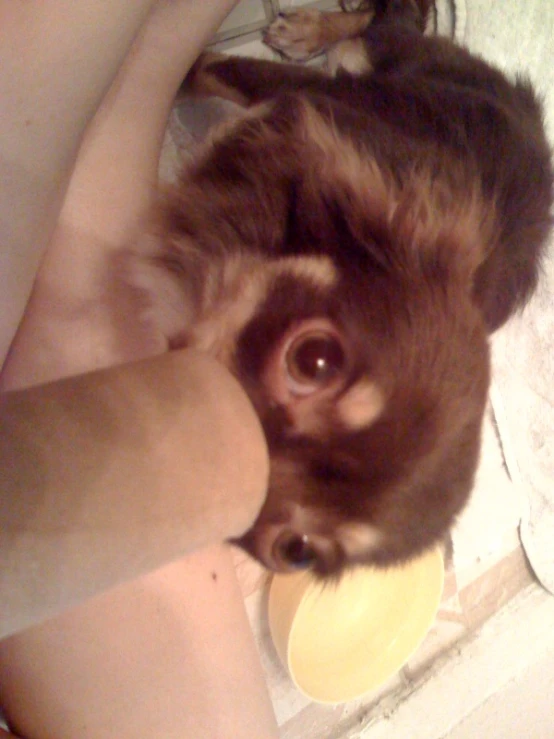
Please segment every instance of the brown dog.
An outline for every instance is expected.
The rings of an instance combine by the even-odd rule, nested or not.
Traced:
[[[172,348],[193,344],[219,357],[240,379],[263,421],[273,466],[267,500],[254,527],[238,542],[270,568],[285,570],[306,565],[325,576],[357,563],[387,564],[414,556],[443,537],[470,495],[479,455],[480,431],[489,381],[488,335],[527,300],[536,282],[541,251],[549,230],[553,175],[539,106],[530,85],[521,80],[511,83],[502,74],[449,41],[422,35],[428,2],[388,0],[356,13],[323,13],[304,9],[279,18],[267,31],[266,42],[297,61],[327,51],[330,71],[256,60],[206,55],[200,59],[186,85],[199,92],[223,95],[249,108],[244,117],[219,134],[195,164],[184,171],[178,185],[161,198],[155,225],[143,243],[148,252],[134,278],[149,293],[149,315]]]

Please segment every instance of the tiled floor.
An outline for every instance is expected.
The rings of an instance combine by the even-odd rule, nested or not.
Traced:
[[[476,563],[472,570],[462,573],[463,587],[460,587],[455,569],[447,569],[443,595],[435,623],[418,651],[402,670],[380,689],[357,701],[339,706],[326,706],[313,703],[297,691],[280,662],[272,645],[267,624],[267,593],[270,577],[256,564],[239,552],[236,557],[237,569],[245,597],[245,603],[259,650],[283,739],[319,739],[346,736],[349,727],[366,721],[369,713],[387,712],[387,697],[415,681],[419,681],[426,670],[431,674],[434,660],[455,644],[460,642],[534,580],[520,546],[510,550]],[[516,532],[513,537],[506,536],[506,545],[512,547]]]

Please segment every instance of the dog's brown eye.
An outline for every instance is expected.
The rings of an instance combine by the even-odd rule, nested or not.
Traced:
[[[286,533],[276,542],[275,549],[275,554],[278,560],[282,562],[289,567],[295,569],[308,569],[315,565],[319,556],[306,535],[291,535]]]
[[[342,371],[345,361],[344,351],[336,336],[322,332],[312,332],[299,336],[289,347],[286,357],[286,363],[289,376],[295,385],[304,388],[313,389],[329,383]]]

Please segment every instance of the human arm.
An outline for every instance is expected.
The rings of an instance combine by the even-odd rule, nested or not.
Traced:
[[[221,364],[200,353],[184,350],[141,362],[100,371],[0,396],[0,562],[0,638],[40,621],[106,589],[147,572],[199,548],[242,534],[253,522],[264,499],[268,467],[267,454],[258,419],[241,387]]]

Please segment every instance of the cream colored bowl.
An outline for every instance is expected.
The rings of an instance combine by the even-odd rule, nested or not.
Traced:
[[[298,689],[313,700],[324,703],[339,703],[354,699],[379,686],[400,669],[418,647],[434,620],[441,597],[444,577],[444,567],[441,553],[437,548],[403,566],[381,570],[370,568],[359,568],[343,576],[338,584],[323,585],[306,572],[274,576],[270,589],[268,610],[270,631],[277,651]]]

